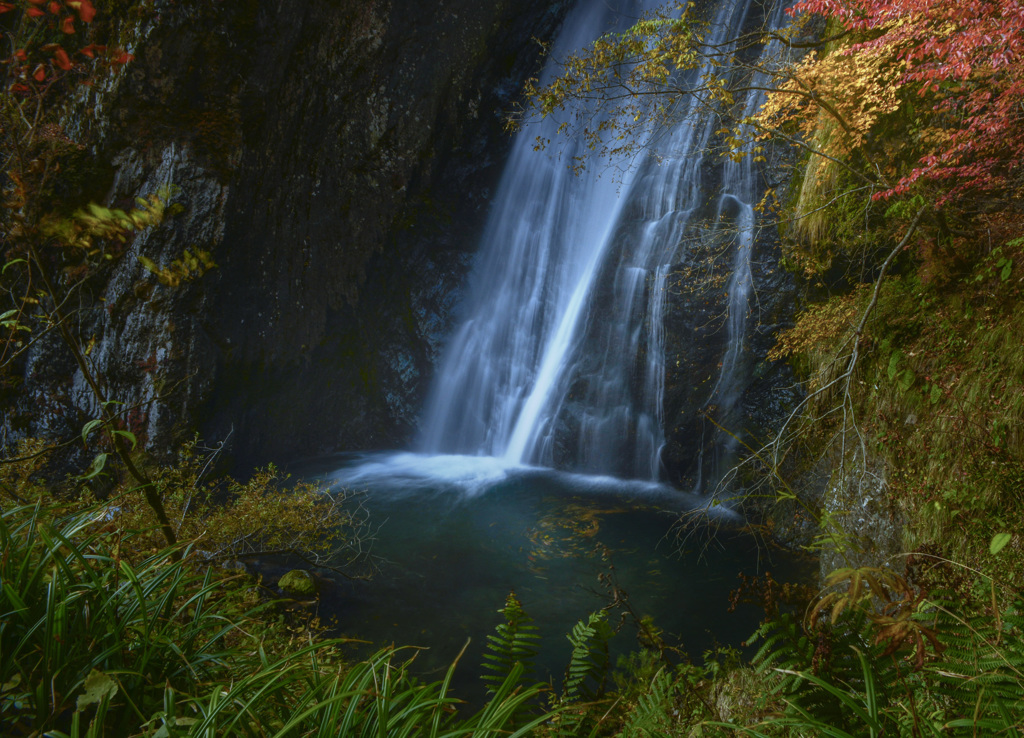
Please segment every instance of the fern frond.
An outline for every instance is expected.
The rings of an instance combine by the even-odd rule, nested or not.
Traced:
[[[759,673],[766,674],[774,672],[784,675],[788,672],[810,669],[815,648],[813,643],[804,632],[802,626],[791,613],[782,613],[774,619],[764,622],[746,642],[749,644],[761,639],[760,646],[752,659],[753,666]],[[773,687],[772,692],[789,692],[796,688],[797,682],[791,678],[785,677]]]
[[[603,696],[610,665],[609,641],[614,632],[606,621],[606,613],[602,612],[591,613],[587,621],[579,621],[574,627],[568,638],[573,648],[564,679],[562,701],[571,702],[581,698],[588,699],[599,699]],[[587,682],[592,679],[597,687],[587,689]]]
[[[629,714],[623,728],[622,735],[649,738],[658,738],[669,735],[676,720],[673,716],[674,676],[668,669],[662,668],[655,675],[645,693],[638,698],[636,706]]]
[[[498,625],[494,634],[488,635],[483,667],[492,673],[485,673],[482,677],[489,693],[494,694],[504,685],[508,676],[519,666],[524,679],[528,678],[532,673],[537,652],[538,632],[533,620],[524,609],[513,591],[508,596],[504,608],[498,611],[504,616],[505,622]]]

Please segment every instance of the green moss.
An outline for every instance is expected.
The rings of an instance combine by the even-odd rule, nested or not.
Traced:
[[[302,570],[291,570],[281,577],[278,583],[278,587],[286,594],[295,597],[300,597],[307,598],[316,596],[318,589],[317,583],[315,579],[308,571]]]
[[[995,252],[958,267],[962,276],[923,281],[920,267],[885,282],[880,289],[878,305],[865,330],[861,355],[851,388],[852,412],[872,451],[885,461],[892,503],[907,519],[903,544],[907,550],[928,549],[986,571],[997,563],[1015,579],[1024,578],[1024,556],[1019,541],[1002,551],[996,563],[987,549],[994,533],[1014,531],[1024,512],[1024,414],[1024,324],[1019,320],[1022,283],[1002,276],[1006,264],[1024,258],[1015,248],[1006,253]],[[805,351],[802,358],[822,384],[837,371],[830,363],[831,352]],[[818,414],[836,403],[835,396],[820,399]],[[862,313],[867,301],[865,293],[858,309]],[[830,438],[828,429],[817,437]]]

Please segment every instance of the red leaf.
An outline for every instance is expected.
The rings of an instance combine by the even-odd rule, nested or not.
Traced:
[[[4,2],[0,2],[0,13],[4,13],[15,9],[14,5]]]
[[[31,4],[36,5],[40,5],[44,4],[47,0],[28,0]]]
[[[134,55],[126,52],[122,52],[118,57],[113,60],[113,64],[120,65],[124,65],[135,59]]]
[[[61,7],[59,3],[54,0],[50,0],[48,5],[48,9],[51,14],[58,15],[60,14]]]
[[[33,74],[33,78],[38,82],[43,82],[46,78],[47,74],[46,69],[42,64],[38,65]]]
[[[20,61],[27,61],[27,52],[23,49],[17,49],[14,53],[14,57]]]
[[[71,69],[72,65],[68,55],[64,49],[58,47],[55,54],[55,60],[57,64],[62,70],[67,71]]]
[[[45,11],[33,7],[26,10],[26,14],[30,17],[40,17],[45,15]]]
[[[90,0],[81,0],[78,10],[82,22],[87,23],[91,23],[95,16],[97,11]]]
[[[105,51],[106,47],[102,45],[93,44],[89,44],[78,51],[89,58],[94,58],[96,52],[101,52]]]
[[[65,17],[63,21],[61,30],[66,34],[75,34],[74,17],[69,15]]]

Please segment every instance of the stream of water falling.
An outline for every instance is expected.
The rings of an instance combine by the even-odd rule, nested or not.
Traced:
[[[565,163],[582,152],[579,143],[568,141],[559,159],[534,151],[535,136],[557,139],[553,121],[520,132],[506,167],[482,242],[463,322],[451,340],[424,413],[419,451],[348,456],[307,471],[349,489],[366,491],[381,569],[371,584],[339,582],[323,594],[325,608],[341,620],[341,629],[380,644],[395,641],[435,647],[419,661],[443,671],[470,635],[478,649],[465,657],[475,665],[506,593],[515,590],[544,633],[543,666],[555,675],[563,662],[564,636],[578,619],[607,603],[593,585],[613,561],[618,583],[656,623],[697,650],[715,641],[737,642],[750,634],[758,614],[725,617],[726,597],[740,571],[753,575],[764,564],[754,540],[740,535],[726,545],[704,534],[683,541],[673,538],[678,514],[701,507],[719,521],[733,515],[706,495],[715,482],[702,477],[690,493],[661,482],[664,427],[666,293],[669,276],[683,262],[693,229],[724,241],[731,256],[726,346],[706,411],[722,426],[733,421],[748,370],[744,347],[751,280],[750,253],[755,237],[755,170],[749,159],[731,163],[706,152],[721,121],[704,114],[696,100],[680,99],[677,124],[669,133],[638,142],[651,153],[636,167],[613,161],[624,177],[601,176],[601,167],[576,177]],[[553,49],[556,61],[608,31],[628,27],[657,1],[580,0]],[[722,50],[749,24],[766,20],[758,0],[707,0],[710,42]],[[727,438],[693,439],[715,456],[704,467],[721,466],[732,451]],[[748,114],[761,102],[754,93],[741,104]],[[799,564],[784,556],[775,563],[789,569]]]
[[[627,172],[621,182],[599,167],[577,176],[565,163],[586,153],[581,141],[567,141],[559,158],[536,153],[535,136],[558,140],[557,121],[549,120],[520,132],[508,162],[482,243],[465,320],[452,340],[438,372],[424,416],[421,450],[428,454],[458,454],[495,457],[511,465],[526,464],[637,479],[659,480],[665,433],[663,413],[664,365],[663,318],[667,270],[684,259],[684,235],[699,219],[726,225],[733,237],[733,275],[729,284],[728,345],[710,404],[719,423],[728,422],[742,388],[742,352],[751,283],[748,257],[756,223],[752,206],[755,172],[748,159],[736,163],[707,154],[718,120],[693,96],[677,101],[676,126],[668,134],[637,141],[644,156],[639,168],[624,160],[610,162],[609,169]],[[605,0],[583,1],[569,18],[552,54],[554,64],[605,31],[629,24],[660,2],[621,2],[617,14]],[[751,0],[721,0],[710,5],[708,45],[724,50],[761,8]],[[706,206],[713,187],[721,193],[715,213]],[[743,103],[749,113],[760,103],[756,92]]]

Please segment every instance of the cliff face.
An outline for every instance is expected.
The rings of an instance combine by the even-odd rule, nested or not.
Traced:
[[[112,162],[110,202],[121,205],[164,184],[174,184],[183,212],[161,228],[140,236],[97,295],[89,332],[97,339],[91,355],[114,397],[132,407],[132,425],[158,451],[195,427],[212,442],[232,433],[237,462],[247,464],[335,450],[395,446],[414,434],[415,416],[456,303],[507,142],[500,118],[527,75],[535,71],[540,49],[531,39],[551,36],[569,3],[556,0],[444,0],[428,4],[405,0],[283,0],[275,5],[247,0],[238,3],[160,4],[131,31],[136,58],[116,83],[96,93],[70,116],[79,136],[93,141],[100,156]],[[27,434],[71,432],[92,400],[56,346],[43,342],[29,361],[23,407]],[[164,266],[194,246],[209,251],[219,267],[186,287],[164,288],[132,255],[141,254]]]

